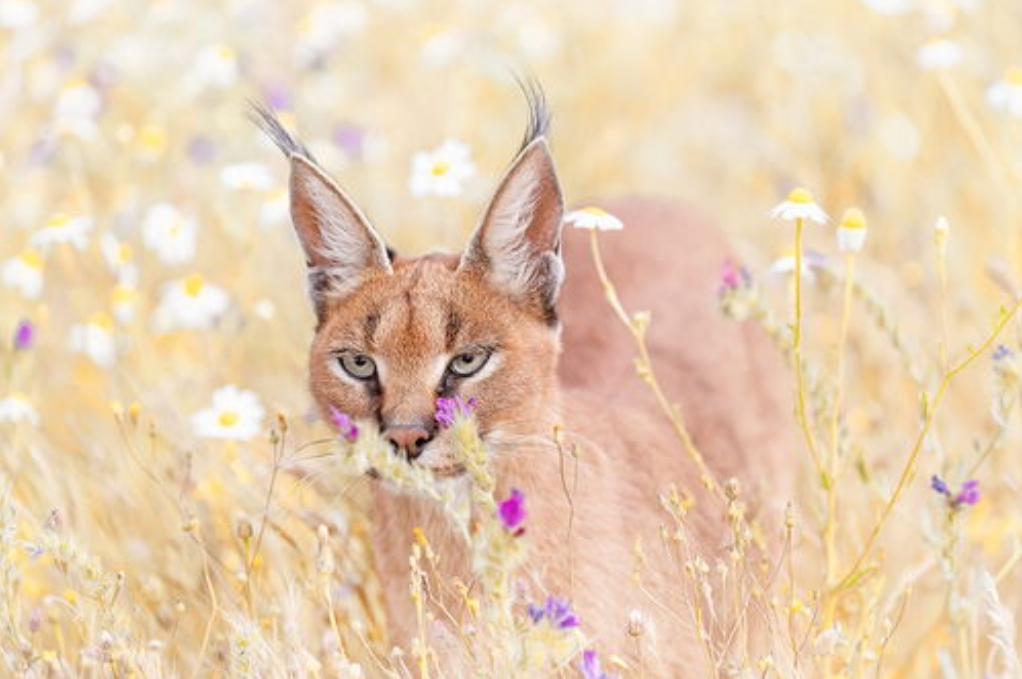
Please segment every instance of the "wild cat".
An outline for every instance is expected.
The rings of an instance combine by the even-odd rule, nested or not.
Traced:
[[[562,230],[563,200],[547,136],[549,117],[541,96],[530,96],[530,123],[520,148],[461,255],[394,256],[366,216],[269,111],[259,111],[261,125],[290,161],[291,216],[306,259],[316,327],[309,358],[309,380],[314,401],[328,422],[331,409],[376,422],[398,456],[443,478],[463,474],[448,433],[434,421],[437,397],[475,398],[478,427],[496,476],[498,498],[517,488],[527,497],[530,568],[548,592],[570,598],[585,631],[602,653],[628,654],[636,647],[626,632],[630,610],[644,611],[657,640],[644,651],[648,676],[706,676],[706,658],[678,592],[678,564],[667,558],[660,544],[657,493],[670,485],[698,490],[700,479],[631,364],[632,342],[606,304],[582,235]],[[788,421],[782,362],[756,330],[721,319],[712,294],[727,247],[717,231],[671,203],[643,198],[602,203],[627,225],[608,245],[606,263],[626,304],[653,312],[648,342],[663,388],[680,403],[696,442],[717,474],[777,488],[787,487]],[[405,645],[417,631],[408,586],[412,526],[420,527],[442,556],[447,576],[472,580],[465,545],[430,499],[395,492],[378,482],[374,489],[373,540],[393,641]],[[694,516],[696,539],[714,553],[726,537],[723,517],[707,511]],[[552,434],[561,425],[578,453],[578,469],[570,497],[564,492],[562,459]],[[644,545],[643,593],[632,576],[636,538]]]

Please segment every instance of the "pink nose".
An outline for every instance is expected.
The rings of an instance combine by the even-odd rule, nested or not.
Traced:
[[[415,459],[422,451],[423,446],[431,439],[430,433],[423,427],[413,424],[405,425],[389,425],[385,432],[385,437],[394,447],[398,452],[402,452],[408,459]]]

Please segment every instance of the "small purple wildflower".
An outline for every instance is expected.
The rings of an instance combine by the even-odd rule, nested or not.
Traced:
[[[724,262],[721,268],[720,277],[719,294],[724,294],[728,292],[732,292],[742,287],[749,287],[751,284],[751,275],[746,267],[738,265],[728,257]]]
[[[525,497],[523,493],[516,489],[512,489],[509,496],[498,504],[497,515],[504,527],[515,535],[520,535],[524,532],[524,528],[523,524],[527,514],[525,507]]]
[[[341,123],[334,128],[332,138],[335,144],[343,150],[348,157],[357,160],[362,158],[364,152],[365,136],[365,131],[360,127],[351,123]]]
[[[477,399],[473,397],[466,400],[459,395],[449,398],[443,397],[439,397],[436,402],[437,409],[435,414],[435,418],[437,422],[441,427],[446,428],[452,427],[457,417],[467,417],[471,416],[475,409],[477,404]]]
[[[981,493],[979,487],[979,481],[974,479],[965,481],[960,488],[957,494],[953,493],[951,489],[945,481],[935,473],[931,478],[931,488],[939,494],[945,497],[947,503],[953,509],[957,509],[965,505],[972,506],[976,505],[981,499]]]
[[[209,138],[202,136],[197,136],[190,140],[187,147],[187,154],[192,161],[198,164],[207,164],[214,160],[216,156],[216,149],[215,145]]]
[[[572,609],[568,601],[557,597],[549,596],[543,606],[538,606],[534,604],[528,604],[528,615],[534,624],[538,624],[544,620],[548,621],[552,626],[562,630],[574,628],[579,626],[579,619]]]
[[[271,109],[277,111],[285,111],[292,109],[292,96],[290,90],[286,87],[280,84],[274,84],[265,87],[263,92],[264,98]]]
[[[979,481],[974,479],[964,482],[959,492],[955,497],[953,501],[955,506],[967,505],[972,506],[976,505],[980,499]]]
[[[582,660],[578,668],[585,679],[615,679],[610,675],[603,672],[595,650],[590,649],[583,652]]]
[[[350,442],[356,441],[359,434],[359,430],[357,426],[349,416],[330,404],[329,409],[332,421],[336,427],[341,437]]]
[[[16,327],[13,340],[13,345],[16,350],[22,351],[30,349],[34,343],[35,337],[35,328],[31,321],[27,320],[21,320]]]
[[[1013,352],[1008,347],[1003,344],[999,344],[995,349],[992,355],[993,361],[1000,361],[1010,357]]]

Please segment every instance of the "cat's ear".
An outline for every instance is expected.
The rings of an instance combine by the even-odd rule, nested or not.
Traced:
[[[393,272],[385,244],[361,211],[343,191],[311,160],[301,155],[293,154],[291,160],[290,196],[292,221],[306,256],[308,269],[310,292],[318,312],[326,301],[333,297],[342,296],[356,287],[369,271]]]
[[[555,304],[564,276],[564,267],[561,258],[561,225],[563,214],[563,201],[551,153],[545,137],[540,135],[523,148],[504,177],[462,257],[460,269],[474,271],[484,276],[499,289],[516,299],[537,305],[544,317],[555,320]]]
[[[305,254],[308,271],[310,295],[318,317],[321,322],[328,301],[346,294],[357,287],[367,273],[374,271],[392,274],[391,260],[384,242],[362,212],[337,184],[324,173],[306,147],[288,131],[267,107],[252,103],[252,119],[288,158],[291,166],[290,197],[292,219],[297,235]]]

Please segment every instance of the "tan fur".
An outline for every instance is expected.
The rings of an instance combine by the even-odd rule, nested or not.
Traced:
[[[698,492],[700,481],[646,387],[634,374],[632,341],[608,308],[590,260],[586,233],[573,230],[560,236],[560,194],[546,144],[541,138],[525,148],[509,172],[463,257],[439,255],[382,262],[380,240],[361,214],[311,162],[292,168],[302,174],[303,195],[293,196],[293,215],[304,244],[329,240],[316,234],[318,214],[329,214],[365,261],[357,280],[313,287],[320,322],[309,357],[311,391],[325,417],[331,406],[357,418],[376,420],[384,432],[397,427],[419,427],[436,435],[413,461],[457,482],[461,470],[443,431],[432,425],[444,365],[456,354],[482,345],[494,350],[489,364],[477,377],[460,380],[450,392],[478,399],[477,420],[498,480],[498,497],[515,487],[526,494],[531,557],[525,574],[535,601],[549,593],[570,598],[600,653],[629,654],[635,647],[625,632],[629,612],[636,608],[651,617],[657,641],[645,640],[645,663],[650,676],[705,676],[705,659],[682,598],[677,564],[666,557],[658,533],[665,516],[658,508],[657,494],[671,484]],[[720,477],[737,476],[761,497],[782,501],[788,494],[789,423],[781,362],[756,329],[721,319],[714,296],[719,268],[728,251],[718,231],[669,203],[642,198],[598,203],[624,220],[626,231],[602,235],[607,265],[627,308],[654,312],[649,342],[664,390],[680,403],[700,449]],[[408,589],[411,528],[420,526],[443,557],[444,576],[471,582],[465,547],[430,501],[376,485],[373,541],[394,641],[405,645],[416,632]],[[371,388],[345,377],[336,360],[339,349],[371,355],[379,369],[379,387]],[[691,518],[695,536],[706,552],[716,554],[726,536],[723,519],[705,508]],[[567,428],[566,444],[579,452],[578,467],[560,455],[551,435],[558,424]],[[636,539],[646,555],[642,591],[632,577]],[[556,306],[563,328],[550,320],[563,269],[568,273]],[[329,204],[309,207],[308,194]],[[329,268],[330,263],[310,259],[310,267]],[[565,268],[556,253],[563,246]]]

